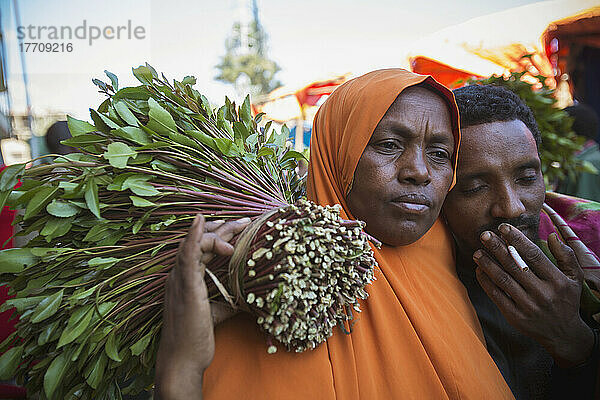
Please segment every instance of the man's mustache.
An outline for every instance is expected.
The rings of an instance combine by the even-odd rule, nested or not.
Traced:
[[[538,230],[539,226],[539,215],[533,215],[529,216],[523,216],[511,219],[507,219],[501,218],[496,219],[492,222],[481,227],[478,232],[480,236],[484,231],[492,231],[499,235],[498,227],[503,223],[509,224],[517,228],[522,231],[526,230],[528,234],[527,236],[534,235],[528,239],[532,240],[537,239]]]

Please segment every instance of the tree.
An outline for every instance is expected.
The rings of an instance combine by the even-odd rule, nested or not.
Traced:
[[[572,128],[573,119],[564,111],[556,107],[557,100],[554,96],[554,90],[547,86],[545,77],[540,75],[534,77],[540,82],[537,86],[520,79],[528,72],[514,72],[508,77],[496,76],[478,80],[473,79],[467,82],[473,84],[496,85],[503,86],[517,94],[532,110],[542,137],[542,142],[539,150],[546,187],[552,191],[558,184],[566,179],[573,181],[578,172],[599,173],[591,163],[575,158],[575,152],[580,149],[584,142],[584,138],[576,135]]]
[[[216,79],[223,82],[234,84],[236,88],[243,95],[249,92],[253,96],[266,94],[280,86],[281,82],[275,79],[275,74],[281,69],[278,65],[267,57],[266,52],[267,37],[258,20],[256,1],[253,1],[253,16],[250,22],[238,22],[233,25],[232,32],[226,41],[226,53],[216,67],[220,72]]]

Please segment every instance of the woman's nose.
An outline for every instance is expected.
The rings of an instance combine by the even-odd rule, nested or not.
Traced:
[[[430,172],[425,157],[420,149],[409,149],[402,154],[397,162],[398,174],[399,180],[415,185],[425,185],[431,182]]]

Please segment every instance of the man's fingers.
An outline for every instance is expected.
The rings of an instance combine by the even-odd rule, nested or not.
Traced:
[[[476,277],[481,286],[488,296],[498,307],[501,312],[508,318],[512,316],[513,318],[518,312],[515,303],[503,290],[496,286],[492,279],[487,275],[485,271],[480,268],[476,268]]]
[[[546,280],[554,280],[558,272],[552,261],[549,260],[540,248],[525,236],[520,230],[509,224],[504,223],[499,226],[500,233],[508,245],[512,245],[532,271],[541,279]]]
[[[510,253],[504,241],[494,233],[486,230],[481,236],[481,240],[487,252],[488,252],[499,262],[501,267],[513,277],[519,284],[530,292],[535,293],[539,293],[539,280],[536,275],[524,269],[518,264]]]
[[[567,245],[573,249],[582,269],[587,270],[600,270],[600,260],[597,255],[593,252],[581,241],[577,235],[558,213],[545,203],[543,207],[544,212],[549,216],[555,226],[556,226],[559,233]],[[598,275],[600,272],[596,274],[594,272],[593,275]]]
[[[520,306],[526,306],[530,301],[527,294],[523,288],[510,274],[505,271],[490,257],[483,250],[477,250],[474,255],[473,258],[481,271],[493,282],[494,286],[502,291],[511,298],[512,298],[514,302]]]
[[[561,242],[556,233],[552,233],[548,238],[548,246],[551,252],[556,259],[558,268],[569,278],[576,281],[581,282],[583,278],[583,272],[579,265],[578,261],[572,248]]]
[[[543,210],[549,217],[557,229],[561,236],[570,247],[572,247],[575,252],[584,254],[588,249],[578,237],[575,233],[562,217],[547,204],[543,204]]]

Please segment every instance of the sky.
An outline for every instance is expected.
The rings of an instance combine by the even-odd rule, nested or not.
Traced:
[[[225,95],[236,96],[232,86],[215,81],[216,66],[225,52],[225,41],[233,23],[244,15],[246,1],[238,0],[206,1],[160,0],[104,0],[100,2],[86,2],[79,0],[17,0],[21,26],[67,27],[74,30],[86,23],[86,39],[50,40],[46,29],[41,39],[25,30],[24,43],[32,42],[72,44],[72,52],[60,49],[54,53],[33,51],[23,52],[33,113],[64,112],[82,119],[89,119],[88,108],[97,106],[103,99],[91,82],[93,77],[107,80],[102,71],[106,69],[118,75],[121,86],[137,84],[130,68],[148,62],[169,78],[181,79],[188,74],[199,78],[196,88],[216,104],[222,103]],[[355,75],[383,67],[407,67],[406,52],[414,42],[431,33],[476,17],[532,3],[527,0],[482,1],[329,0],[258,0],[260,22],[268,35],[268,55],[282,67],[276,77],[285,85],[301,87],[315,80],[349,72]],[[8,83],[13,109],[18,112],[26,110],[20,48],[18,40],[13,0],[0,0],[1,21],[6,41]],[[130,22],[132,38],[128,38],[126,29],[121,30],[121,38],[90,40],[91,27],[107,28],[110,35]],[[138,26],[138,39],[132,34]]]

